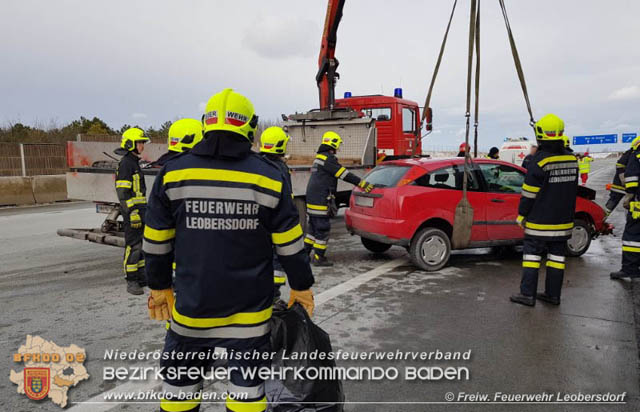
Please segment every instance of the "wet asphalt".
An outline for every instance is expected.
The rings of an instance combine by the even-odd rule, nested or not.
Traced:
[[[395,247],[382,255],[373,255],[361,245],[359,238],[348,235],[340,218],[334,219],[328,255],[337,264],[331,268],[314,269],[316,280],[315,292],[320,302],[313,319],[330,334],[334,350],[410,352],[471,351],[471,360],[342,361],[341,366],[396,368],[401,373],[412,367],[463,367],[469,370],[469,379],[408,381],[401,376],[394,380],[348,380],[343,383],[348,411],[640,411],[637,337],[634,321],[634,285],[636,304],[640,309],[640,285],[627,281],[610,281],[608,274],[620,265],[620,239],[625,215],[617,209],[608,220],[616,226],[613,236],[597,238],[584,256],[568,260],[561,306],[555,307],[539,302],[534,309],[509,303],[508,296],[519,289],[521,256],[517,251],[497,254],[488,249],[455,252],[449,265],[437,272],[428,273],[412,267],[403,248]],[[4,315],[0,323],[0,354],[6,377],[0,380],[0,397],[6,411],[60,410],[49,401],[34,402],[16,393],[16,387],[8,380],[9,370],[22,368],[10,359],[28,334],[38,335],[64,346],[74,343],[86,349],[88,358],[85,364],[91,377],[69,391],[69,402],[83,402],[117,386],[102,379],[103,367],[117,365],[102,359],[106,349],[151,350],[163,347],[164,326],[147,318],[146,298],[127,295],[121,272],[122,250],[56,236],[56,229],[63,227],[97,227],[102,219],[89,203],[77,203],[0,210],[0,298]],[[626,393],[625,403],[615,405],[543,404],[528,405],[500,404],[449,404],[446,399],[448,392],[474,394],[560,394]],[[607,194],[603,188],[612,175],[615,158],[595,161],[588,185],[598,191],[597,203],[604,204]],[[76,405],[68,410],[156,411],[156,405],[127,404],[115,405]],[[203,411],[225,410],[219,405],[205,405]],[[377,273],[368,279],[359,275]],[[382,264],[386,270],[377,274]]]

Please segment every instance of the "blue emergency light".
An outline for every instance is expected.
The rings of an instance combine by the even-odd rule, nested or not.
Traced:
[[[402,98],[403,97],[402,88],[395,88],[394,91],[394,97],[398,98]]]
[[[348,91],[346,92],[344,92],[344,98],[348,98],[352,97],[352,93]]]

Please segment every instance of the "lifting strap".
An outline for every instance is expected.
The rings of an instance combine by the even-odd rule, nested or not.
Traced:
[[[479,93],[480,71],[480,13],[481,5],[480,7],[481,0],[478,0],[476,19],[475,36],[476,65],[475,78],[475,99],[474,122],[474,158],[477,158],[478,144],[478,128],[479,106]]]
[[[468,147],[465,151],[464,174],[463,179],[463,198],[467,198],[468,175],[470,172],[471,157],[468,149],[469,145],[470,121],[472,78],[472,74],[476,36],[478,4],[479,0],[471,0],[471,7],[469,27],[468,61],[467,72],[467,82],[466,105],[465,118],[466,116],[465,133],[465,143]],[[479,87],[476,80],[475,90],[476,92],[476,117],[478,106],[477,95]],[[476,76],[479,76],[479,66],[476,66]]]
[[[506,28],[508,33],[509,41],[515,65],[516,69],[523,93],[527,108],[530,118],[530,124],[533,129],[535,122],[532,111],[524,75],[521,63],[507,14],[504,2],[504,0],[499,0],[500,7],[505,21]]]
[[[421,124],[425,119],[428,107],[429,107],[433,89],[442,59],[444,52],[447,39],[456,7],[457,3],[457,0],[454,0],[453,6],[449,20],[443,39],[439,53],[434,71],[432,77],[425,103],[422,115]]]

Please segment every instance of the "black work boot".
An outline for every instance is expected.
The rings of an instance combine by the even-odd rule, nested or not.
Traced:
[[[328,260],[325,256],[321,256],[317,254],[314,254],[312,261],[313,266],[324,267],[329,267],[333,266],[333,263],[329,261]]]
[[[627,277],[632,277],[621,270],[618,271],[610,273],[610,279],[614,280],[618,280]]]
[[[560,305],[560,297],[554,297],[550,296],[545,293],[538,293],[537,295],[537,299],[541,300],[547,303],[554,305]]]
[[[127,280],[127,292],[133,295],[142,295],[144,292],[141,286],[139,285],[138,280]]]
[[[536,297],[523,295],[519,293],[514,295],[510,296],[510,301],[516,303],[532,307],[535,306],[535,298]]]

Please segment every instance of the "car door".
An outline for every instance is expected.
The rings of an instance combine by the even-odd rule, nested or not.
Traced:
[[[516,224],[521,189],[525,175],[521,170],[503,163],[480,163],[478,166],[483,178],[487,194],[486,213],[488,238],[491,240],[505,240],[518,239],[523,237],[523,230]]]
[[[447,207],[446,214],[452,218],[455,214],[455,208],[462,197],[463,165],[451,165],[431,171],[415,181],[415,185],[441,190],[434,197],[434,192],[430,192],[429,199],[435,199],[437,207]],[[486,193],[483,192],[478,178],[475,173],[471,172],[469,176],[467,197],[474,210],[474,222],[471,233],[471,242],[487,241],[487,232],[485,208],[486,200]]]

